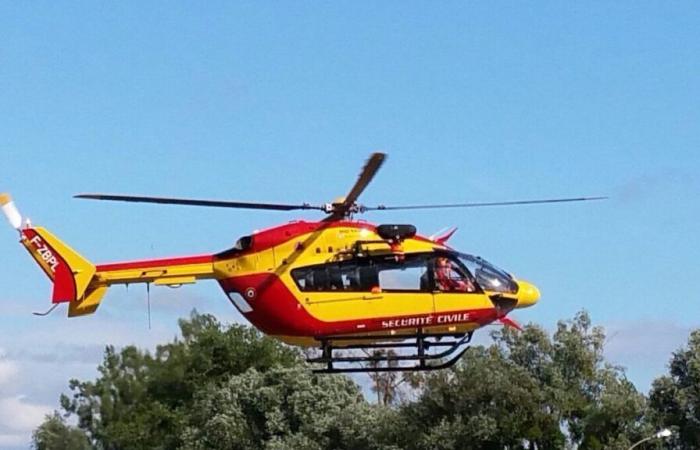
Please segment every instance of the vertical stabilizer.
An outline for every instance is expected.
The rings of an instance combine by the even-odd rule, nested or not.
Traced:
[[[41,227],[34,227],[21,229],[22,238],[21,242],[35,260],[41,267],[54,284],[52,299],[53,303],[69,302],[81,300],[86,291],[89,284],[96,272],[95,266],[48,231]]]

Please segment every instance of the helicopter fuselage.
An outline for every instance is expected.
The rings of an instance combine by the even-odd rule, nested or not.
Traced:
[[[462,333],[471,331],[500,319],[513,308],[530,306],[538,300],[539,292],[529,283],[513,279],[501,271],[504,284],[510,282],[509,289],[490,290],[460,259],[459,254],[445,244],[417,235],[395,240],[378,235],[377,226],[361,221],[306,222],[297,221],[242,237],[233,248],[216,255],[97,266],[98,275],[136,268],[154,272],[169,270],[173,274],[179,269],[183,273],[202,272],[217,280],[233,305],[257,328],[288,343],[298,345],[316,345],[321,338],[348,336],[401,335],[415,334],[419,330],[430,333]],[[470,289],[450,289],[440,286],[434,275],[436,258],[450,259],[455,277],[469,278]],[[159,283],[172,285],[178,279],[173,275],[170,281]]]
[[[457,252],[439,239],[434,240],[415,234],[415,227],[402,225],[376,226],[366,222],[345,220],[312,222],[297,221],[241,237],[233,248],[217,254],[93,265],[42,227],[27,227],[21,230],[22,243],[54,283],[53,303],[69,302],[69,317],[94,313],[109,286],[121,284],[147,283],[174,287],[204,279],[216,279],[232,304],[253,324],[262,331],[290,344],[316,346],[319,340],[339,341],[348,336],[374,338],[411,336],[417,333],[440,334],[463,334],[504,318],[512,309],[530,306],[539,299],[539,291],[530,283],[517,279],[479,258]]]

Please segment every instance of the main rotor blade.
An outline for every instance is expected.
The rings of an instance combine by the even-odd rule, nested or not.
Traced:
[[[591,201],[607,199],[609,197],[587,197],[569,198],[547,199],[513,201],[499,202],[485,202],[471,203],[449,204],[416,205],[402,206],[389,206],[379,205],[375,207],[360,207],[361,211],[388,210],[405,210],[428,209],[451,208],[462,208],[479,207],[502,206],[525,205],[533,204],[556,203]]]
[[[103,194],[80,194],[74,196],[75,198],[99,200],[133,202],[197,206],[251,209],[287,211],[296,210],[325,210],[320,206],[313,206],[305,203],[300,205],[260,203],[229,201],[190,199],[138,196]]]
[[[376,174],[386,158],[386,154],[382,153],[373,153],[365,164],[356,182],[347,195],[343,203],[345,210],[355,203],[357,199],[368,185]]]

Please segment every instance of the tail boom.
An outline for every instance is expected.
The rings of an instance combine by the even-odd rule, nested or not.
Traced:
[[[21,230],[21,242],[53,283],[52,304],[69,302],[69,317],[80,316],[94,313],[109,287],[118,284],[149,283],[173,287],[197,282],[197,280],[214,278],[214,255],[207,255],[136,261],[94,265],[42,227],[29,227]]]
[[[146,260],[104,264],[96,266],[96,279],[99,284],[109,286],[115,284],[149,283],[174,287],[184,284],[194,283],[198,280],[215,278],[214,267],[214,255],[198,255],[173,258]]]
[[[214,278],[213,255],[197,256],[137,261],[97,265],[95,274],[86,294],[83,299],[70,303],[69,312],[69,317],[91,314],[95,312],[108,288],[113,285],[118,284],[150,283],[173,287],[194,283],[198,280]]]

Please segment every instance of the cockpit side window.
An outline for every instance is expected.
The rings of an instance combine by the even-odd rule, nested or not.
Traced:
[[[492,264],[481,258],[465,254],[459,254],[459,261],[472,272],[477,282],[483,290],[488,291],[507,293],[516,293],[518,289],[518,285],[508,273],[498,268]]]
[[[442,292],[467,293],[471,293],[482,292],[467,269],[456,260],[446,255],[438,255],[433,259],[432,266],[435,290]]]
[[[375,269],[368,264],[346,263],[331,263],[321,265],[298,268],[291,271],[292,277],[301,291],[309,292],[314,291],[324,292],[329,291],[345,291],[354,292],[371,291],[373,286],[378,286],[377,274]]]
[[[392,257],[378,262],[376,265],[378,273],[379,285],[382,291],[429,291],[427,258],[423,256],[414,256],[398,261]]]

